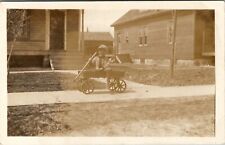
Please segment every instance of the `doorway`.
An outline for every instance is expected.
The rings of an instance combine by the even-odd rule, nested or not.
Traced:
[[[51,10],[50,13],[50,50],[64,50],[64,47],[65,43],[64,45],[65,35],[65,11],[61,10]]]

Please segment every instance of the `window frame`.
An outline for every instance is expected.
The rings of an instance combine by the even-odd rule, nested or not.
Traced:
[[[117,43],[121,43],[121,32],[118,32],[117,35]]]
[[[167,41],[170,46],[173,42],[173,21],[171,20],[168,21],[167,30]]]
[[[129,33],[127,31],[125,34],[125,41],[128,45],[129,41]]]
[[[146,46],[148,46],[148,36],[146,35],[143,36],[144,40],[143,38],[144,41],[143,45]]]
[[[138,38],[138,42],[139,46],[143,46],[143,40],[142,36],[139,36]]]
[[[144,26],[143,31],[143,40],[144,40],[143,44],[144,46],[148,46],[148,35],[147,31],[148,33],[147,26]]]
[[[141,47],[143,46],[143,37],[142,39],[143,33],[143,29],[141,27],[138,34],[138,46]]]

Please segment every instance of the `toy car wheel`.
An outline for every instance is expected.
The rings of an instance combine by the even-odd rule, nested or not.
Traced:
[[[107,86],[110,91],[114,92],[115,91],[116,83],[116,79],[112,78],[111,78],[107,80]]]
[[[84,81],[83,79],[79,79],[77,83],[77,86],[76,86],[78,90],[82,92],[82,85]]]
[[[94,84],[89,80],[85,80],[87,81],[83,81],[81,85],[81,91],[85,94],[90,94],[94,92]]]
[[[126,82],[123,80],[118,80],[115,86],[115,91],[119,93],[121,93],[125,91],[126,89]]]

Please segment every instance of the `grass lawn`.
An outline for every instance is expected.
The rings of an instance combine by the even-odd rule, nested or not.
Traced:
[[[126,71],[125,79],[140,83],[149,85],[170,86],[177,86],[196,85],[215,84],[215,68],[213,67],[200,67],[196,66],[178,67],[175,68],[174,78],[171,78],[170,73],[170,68],[168,67],[153,66],[139,65],[133,65],[126,67],[122,66],[122,67],[117,66],[114,68]]]
[[[43,73],[25,73],[9,74],[8,79],[8,91],[9,93],[14,92],[30,92],[47,91],[51,91],[70,90],[76,90],[78,86],[77,87],[77,83],[73,80],[75,79],[75,74],[68,73],[50,72],[47,72]],[[96,89],[106,88],[105,87],[107,86],[105,84],[97,81],[92,80],[94,84]]]
[[[177,86],[194,85],[215,84],[215,69],[207,67],[179,67],[175,69],[175,73],[174,78],[170,78],[170,69],[167,67],[142,66],[140,65],[132,65],[132,67],[117,67],[115,68],[126,72],[125,75],[125,79],[140,83],[149,85],[170,86]],[[22,92],[43,91],[47,91],[68,90],[72,90],[77,89],[77,84],[74,80],[75,74],[51,72],[47,73],[36,73],[14,74],[9,74],[8,79],[8,92]],[[101,83],[93,80],[96,88],[97,89],[105,88],[105,83]]]
[[[85,103],[63,104],[31,105],[8,107],[8,135],[11,136],[214,136],[214,96],[195,96],[191,97],[169,98],[160,98],[141,100],[118,101],[99,103]],[[176,69],[176,78],[171,80],[169,77],[169,70],[164,68],[145,68],[145,69],[134,67],[136,68],[126,68],[126,79],[146,84],[157,85],[189,85],[214,84],[214,68],[191,68],[187,69],[179,68]],[[76,82],[72,81],[75,75],[67,73],[53,73],[40,73],[10,74],[8,77],[8,92],[44,91],[70,90],[77,89]],[[93,80],[97,89],[105,88],[105,83],[98,82]]]
[[[191,97],[169,98],[160,98],[141,100],[118,101],[99,103],[85,103],[63,104],[35,105],[23,106],[8,107],[8,135],[11,136],[69,136],[214,136],[214,96],[195,96]]]

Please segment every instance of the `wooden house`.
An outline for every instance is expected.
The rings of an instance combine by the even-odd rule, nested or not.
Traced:
[[[114,36],[115,52],[121,54],[126,53],[130,54],[133,59],[138,62],[150,63],[154,60],[164,60],[169,63],[171,57],[172,51],[172,37],[173,27],[172,10],[130,10],[115,22],[111,25],[114,27]],[[215,49],[214,25],[215,25],[214,10],[177,10],[176,44],[175,55],[177,63],[199,63],[203,62],[208,63],[214,63]]]
[[[102,44],[106,45],[108,48],[108,53],[112,53],[113,51],[113,39],[112,35],[108,32],[85,32],[84,35],[84,46],[85,54],[87,55],[91,55],[95,52],[96,52],[98,47]]]
[[[78,69],[84,63],[83,57],[84,55],[81,44],[82,45],[81,41],[82,37],[82,25],[83,11],[78,9],[70,10],[52,10],[26,9],[26,17],[29,18],[25,21],[26,25],[23,29],[22,35],[18,38],[14,44],[10,64],[11,67],[41,67],[48,65],[50,58],[52,61],[52,63],[55,69]],[[8,54],[10,54],[11,47],[13,39],[9,31],[8,34],[8,41],[7,39],[8,47]]]

